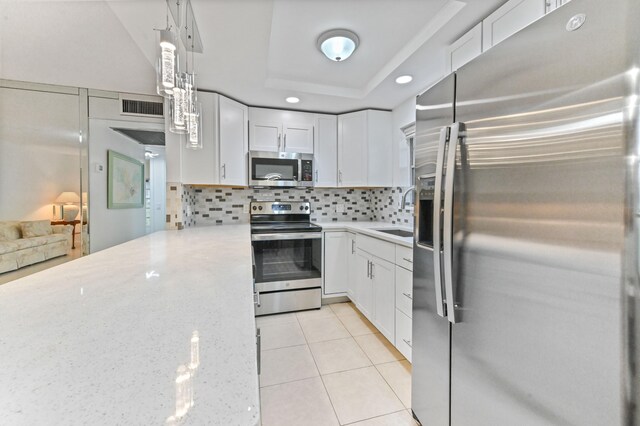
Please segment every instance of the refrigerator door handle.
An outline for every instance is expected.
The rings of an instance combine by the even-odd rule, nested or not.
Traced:
[[[442,201],[441,197],[443,185],[442,181],[444,165],[444,156],[450,129],[449,127],[443,127],[440,132],[440,136],[437,156],[433,208],[433,240],[434,274],[436,302],[436,306],[437,314],[442,317],[447,317],[445,303],[443,299],[443,292],[441,262],[441,219]]]
[[[454,184],[456,161],[456,156],[459,144],[460,129],[463,124],[459,123],[454,123],[451,128],[448,151],[447,155],[444,197],[443,246],[444,285],[448,319],[452,323],[460,322],[456,317],[456,307],[453,280],[453,210]]]

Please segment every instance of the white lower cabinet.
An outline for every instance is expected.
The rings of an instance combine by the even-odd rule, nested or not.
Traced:
[[[410,361],[411,357],[412,309],[412,266],[413,256],[412,249],[356,232],[342,231],[325,231],[324,236],[323,278],[324,284],[324,295],[332,297],[346,294],[364,316]]]
[[[373,283],[370,277],[371,256],[365,252],[357,248],[356,259],[356,272],[355,305],[367,318],[371,320],[373,313]]]
[[[412,352],[411,344],[412,334],[412,319],[396,308],[395,336],[396,335],[395,347],[400,351],[405,358],[411,362]]]
[[[374,305],[372,322],[378,329],[390,342],[394,343],[395,331],[395,282],[394,273],[395,265],[387,261],[373,257],[371,258],[371,277],[373,288],[373,295]]]
[[[325,265],[323,273],[323,295],[334,295],[347,292],[349,277],[349,257],[351,248],[349,240],[349,232],[324,232],[324,263]]]
[[[347,295],[352,301],[355,300],[355,292],[357,280],[357,273],[356,234],[348,231],[348,249],[347,262],[348,266],[347,283]]]

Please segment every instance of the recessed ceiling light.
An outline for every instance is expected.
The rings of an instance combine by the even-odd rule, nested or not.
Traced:
[[[395,82],[399,84],[406,84],[412,81],[413,77],[410,75],[403,75],[396,78]]]
[[[359,39],[357,35],[351,31],[343,29],[335,29],[322,33],[317,41],[317,48],[329,59],[336,62],[343,61],[352,55],[359,43]]]
[[[288,97],[284,100],[289,103],[297,103],[301,100],[299,98],[295,97]]]

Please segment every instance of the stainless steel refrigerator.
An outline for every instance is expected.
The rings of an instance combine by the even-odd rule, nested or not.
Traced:
[[[415,213],[412,405],[413,415],[424,425],[637,425],[637,329],[638,259],[638,86],[640,47],[640,3],[636,0],[573,0],[481,55],[418,97],[415,148],[417,201]]]

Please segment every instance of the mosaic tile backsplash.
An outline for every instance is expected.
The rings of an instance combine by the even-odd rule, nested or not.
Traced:
[[[180,229],[184,227],[245,223],[249,223],[249,202],[254,201],[309,201],[312,207],[311,218],[312,222],[350,221],[382,221],[405,226],[413,226],[412,209],[401,210],[399,207],[402,194],[402,188],[366,189],[327,189],[323,188],[305,189],[262,189],[240,188],[200,187],[171,183],[167,183],[167,229]]]

